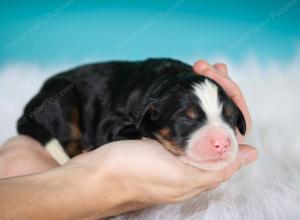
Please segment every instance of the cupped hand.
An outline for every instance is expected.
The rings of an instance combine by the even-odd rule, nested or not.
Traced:
[[[68,163],[79,167],[93,174],[92,181],[84,180],[90,184],[84,189],[85,201],[93,210],[98,211],[105,196],[108,205],[110,201],[116,203],[115,208],[110,210],[111,216],[123,212],[143,208],[155,204],[178,202],[195,196],[203,192],[214,188],[231,177],[240,168],[256,159],[256,152],[254,148],[246,145],[241,146],[236,160],[224,169],[217,171],[204,171],[188,165],[184,163],[165,149],[157,141],[146,139],[141,140],[133,140],[112,142],[101,147],[91,152],[75,157]],[[102,194],[104,187],[106,193]],[[103,186],[103,181],[108,184]]]
[[[103,196],[110,210],[105,215],[113,215],[127,211],[136,210],[156,204],[178,202],[191,198],[205,191],[210,190],[215,188],[235,174],[241,167],[254,161],[257,157],[257,153],[256,149],[248,145],[242,144],[245,137],[239,134],[239,151],[235,160],[225,168],[217,171],[205,171],[191,166],[184,163],[165,149],[158,142],[149,139],[121,141],[109,143],[91,152],[77,156],[67,163],[67,165],[76,166],[93,174],[92,182],[87,177],[86,181],[89,187],[84,187],[83,191],[84,199],[86,205],[97,214],[103,204]],[[244,115],[246,121],[247,129],[246,135],[251,130],[252,124],[249,110],[238,85],[228,77],[227,69],[226,65],[222,64],[209,65],[207,62],[199,60],[193,66],[196,73],[204,75],[214,80],[222,86],[226,93],[230,96],[240,109]]]

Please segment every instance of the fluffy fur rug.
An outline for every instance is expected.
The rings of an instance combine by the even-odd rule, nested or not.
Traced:
[[[300,87],[300,52],[290,62],[286,63],[268,62],[261,66],[254,58],[245,59],[239,66],[227,61],[231,75],[240,85],[249,104],[254,123],[252,133],[247,142],[258,148],[260,157],[256,163],[243,169],[228,182],[224,184],[215,191],[203,194],[191,200],[181,203],[154,207],[141,211],[116,217],[117,220],[132,219],[154,220],[159,219],[222,219],[227,220],[240,219],[285,219],[300,219],[300,119]],[[0,144],[15,133],[15,123],[24,105],[40,87],[43,80],[63,67],[43,69],[33,65],[11,64],[1,67],[0,72],[0,104],[1,108],[0,129]]]

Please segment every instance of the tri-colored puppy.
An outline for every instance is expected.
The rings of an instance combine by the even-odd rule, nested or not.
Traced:
[[[213,81],[203,76],[195,74],[191,66],[172,59],[146,59],[148,60],[134,62],[116,61],[85,65],[56,75],[47,80],[39,92],[27,105],[22,116],[18,122],[18,132],[33,137],[46,146],[59,142],[70,157],[92,150],[109,142],[128,139],[152,138],[158,141],[167,149],[185,162],[197,167],[208,170],[216,170],[223,167],[235,159],[238,149],[236,137],[237,128],[241,134],[245,134],[246,130],[245,120],[241,112],[220,86]]]

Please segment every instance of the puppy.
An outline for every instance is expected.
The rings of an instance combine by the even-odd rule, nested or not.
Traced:
[[[243,115],[239,109],[218,84],[210,79],[194,73],[191,66],[173,59],[146,59],[148,60],[135,62],[117,61],[86,65],[55,75],[46,81],[37,95],[26,106],[23,114],[18,122],[17,129],[20,134],[29,135],[45,146],[58,141],[68,155],[72,157],[84,152],[90,151],[112,141],[130,139],[140,139],[144,137],[155,139],[171,152],[187,163],[205,170],[219,170],[235,159],[238,150],[238,146],[236,138],[237,130],[244,135],[246,131],[246,124]]]

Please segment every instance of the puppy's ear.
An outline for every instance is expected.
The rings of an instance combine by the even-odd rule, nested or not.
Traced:
[[[244,117],[240,109],[236,106],[236,110],[238,115],[237,116],[236,126],[241,134],[244,135],[245,135],[246,131],[246,122]]]
[[[151,103],[147,105],[137,116],[135,121],[135,125],[138,130],[140,130],[143,124],[148,124],[159,119],[159,112],[155,104]]]

